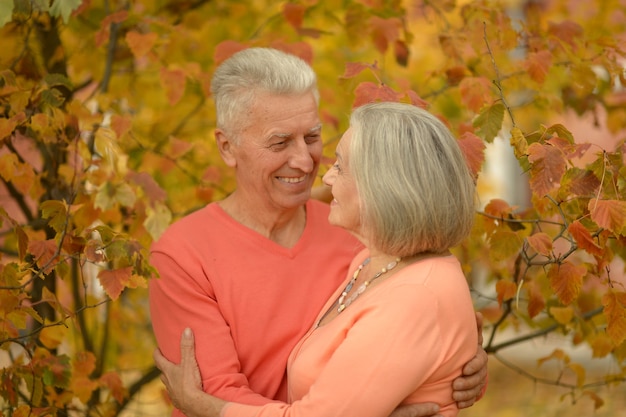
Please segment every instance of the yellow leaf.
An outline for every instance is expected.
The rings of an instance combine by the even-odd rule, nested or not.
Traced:
[[[518,127],[513,127],[511,130],[511,135],[510,142],[514,149],[514,153],[517,158],[521,158],[523,156],[527,155],[528,149],[528,145],[527,141],[522,132]]]
[[[490,249],[489,254],[494,260],[499,261],[507,259],[518,254],[522,247],[523,241],[516,233],[509,231],[503,230],[501,231],[497,231],[490,237]]]
[[[40,341],[46,348],[50,349],[54,349],[58,347],[63,341],[67,336],[68,331],[66,327],[62,326],[50,326],[42,329],[39,336]]]
[[[576,383],[578,387],[582,387],[584,384],[586,375],[586,371],[584,367],[577,363],[572,362],[567,365],[569,369],[571,369],[576,375]]]
[[[600,358],[605,357],[613,351],[614,345],[611,340],[609,336],[605,333],[597,333],[591,336],[590,335],[588,342],[593,352],[592,357],[596,358]]]
[[[172,219],[172,214],[168,207],[161,203],[155,203],[153,207],[147,207],[147,216],[143,224],[146,229],[151,236],[153,240],[157,240],[169,225]]]
[[[590,199],[588,206],[592,220],[599,226],[615,233],[619,233],[626,227],[626,201],[614,200],[608,200]]]
[[[555,319],[559,323],[563,325],[569,324],[574,316],[574,310],[570,307],[550,307],[549,312]]]

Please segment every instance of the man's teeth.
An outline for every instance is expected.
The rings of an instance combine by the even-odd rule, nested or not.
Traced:
[[[304,181],[304,179],[307,177],[303,176],[301,177],[296,178],[286,177],[279,177],[279,180],[289,183],[298,183]]]

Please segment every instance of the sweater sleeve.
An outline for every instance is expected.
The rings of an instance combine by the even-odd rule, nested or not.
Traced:
[[[386,289],[367,299],[368,306],[339,336],[338,346],[308,392],[302,399],[291,404],[270,404],[259,407],[231,404],[222,412],[225,417],[253,416],[264,417],[323,417],[328,416],[357,417],[388,417],[393,410],[432,377],[446,380],[447,392],[440,398],[446,398],[446,407],[454,407],[450,394],[452,378],[461,374],[461,365],[474,354],[475,344],[471,343],[471,337],[453,342],[454,348],[443,346],[455,337],[448,335],[453,331],[448,325],[449,315],[440,316],[440,299],[426,287],[419,284],[401,284]],[[456,355],[453,351],[460,346],[467,351],[464,355]],[[324,326],[315,331],[325,331]]]
[[[191,327],[196,335],[197,346],[208,347],[197,351],[197,357],[202,376],[205,391],[230,401],[235,401],[250,404],[264,404],[271,401],[251,391],[246,376],[242,373],[238,357],[229,327],[221,313],[210,284],[201,270],[195,271],[184,268],[165,252],[152,249],[151,262],[160,274],[160,278],[151,280],[149,284],[149,298],[152,324],[159,348],[165,357],[176,363],[180,362],[180,349],[179,342],[184,327]],[[183,415],[176,410],[175,414]]]

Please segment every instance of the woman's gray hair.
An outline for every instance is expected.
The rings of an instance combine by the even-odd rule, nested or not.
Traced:
[[[211,89],[215,102],[217,127],[229,132],[234,133],[244,128],[250,107],[254,105],[255,98],[261,93],[268,93],[274,95],[292,95],[303,94],[310,91],[314,94],[315,100],[319,105],[319,95],[316,74],[306,62],[298,57],[272,48],[259,48],[255,47],[243,50],[236,53],[219,65],[214,74],[211,83]]]
[[[447,127],[436,117],[424,110],[409,104],[385,102],[364,105],[353,112],[350,122],[352,133],[348,163],[350,171],[354,177],[361,201],[363,229],[370,244],[383,252],[399,256],[406,256],[426,252],[441,253],[458,244],[470,233],[473,222],[476,199],[475,183],[459,145]]]

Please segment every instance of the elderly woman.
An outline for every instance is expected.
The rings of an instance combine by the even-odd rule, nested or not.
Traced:
[[[337,161],[324,176],[324,182],[333,189],[329,222],[353,233],[367,247],[353,261],[350,274],[320,312],[315,324],[293,349],[288,364],[289,402],[253,406],[224,401],[203,392],[194,358],[192,334],[186,331],[181,342],[182,362],[176,366],[155,351],[155,359],[174,404],[189,417],[290,416],[387,417],[400,404],[434,401],[440,404],[440,415],[454,416],[459,412],[451,396],[451,381],[461,374],[462,366],[474,356],[477,337],[472,301],[460,263],[448,250],[469,235],[474,214],[475,184],[457,142],[441,121],[426,111],[408,104],[394,103],[373,103],[358,108],[353,112],[348,129],[337,146]]]

